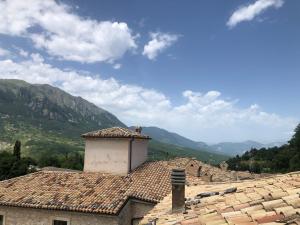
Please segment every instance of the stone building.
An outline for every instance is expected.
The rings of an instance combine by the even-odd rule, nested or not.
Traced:
[[[202,163],[199,161],[195,159],[191,159],[190,162],[189,160],[185,167],[185,170],[188,175],[196,177],[200,177],[201,175]]]
[[[187,177],[187,186],[191,186],[216,182],[230,181],[240,179],[251,179],[253,175],[246,172],[237,172],[233,176],[232,171],[222,170],[194,159],[186,158],[178,158],[169,161],[147,162],[148,144],[150,137],[142,134],[140,127],[133,131],[125,128],[115,127],[87,133],[82,135],[85,140],[85,150],[84,171],[77,171],[48,167],[38,172],[0,182],[0,225],[112,225],[135,225],[159,202],[171,192],[170,170],[174,168],[185,169]]]
[[[224,161],[219,164],[221,170],[223,171],[227,171],[228,169],[228,164]]]
[[[170,170],[165,162],[145,162],[147,158],[147,145],[150,137],[141,134],[140,129],[133,131],[124,128],[116,127],[88,133],[83,135],[86,141],[84,172],[78,171],[50,169],[41,171],[23,176],[0,182],[0,225],[99,225],[136,224],[157,203],[170,192]]]
[[[176,158],[167,162],[170,168],[181,168],[186,170],[187,176],[187,184],[193,185],[211,182],[224,182],[242,180],[258,178],[267,175],[252,174],[247,171],[232,171],[228,170],[228,166],[226,162],[222,162],[220,165],[220,168],[207,164],[195,159],[185,158]]]

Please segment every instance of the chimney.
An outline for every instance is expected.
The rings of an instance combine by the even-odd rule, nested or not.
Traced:
[[[136,126],[135,128],[135,132],[139,133],[140,135],[142,131],[142,127],[140,126]]]
[[[185,185],[186,179],[185,170],[183,169],[173,169],[171,175],[172,195],[172,212],[175,213],[184,212],[185,210]]]

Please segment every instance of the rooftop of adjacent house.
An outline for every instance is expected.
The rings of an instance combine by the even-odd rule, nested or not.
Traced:
[[[194,159],[182,158],[178,158],[169,161],[147,162],[143,164],[126,176],[99,173],[93,172],[93,173],[53,168],[47,168],[41,171],[23,176],[0,182],[0,205],[22,207],[61,210],[115,215],[120,211],[129,199],[135,199],[155,203],[157,203],[170,193],[171,189],[170,178],[170,171],[174,168],[186,168],[191,163],[201,165],[203,170],[209,172],[214,175],[216,181],[233,181],[237,178],[232,175],[231,171],[223,171],[220,169],[203,163]],[[209,183],[201,177],[196,177],[187,173],[187,179],[189,186],[203,184]]]
[[[79,172],[54,170],[46,171],[42,171],[0,182],[0,205],[22,207],[73,211],[106,214],[117,214],[130,198],[156,203],[163,199],[170,191],[170,171],[165,162],[153,162],[143,164],[127,176],[120,176],[108,174]]]
[[[256,179],[262,177],[270,176],[267,174],[257,174],[251,173],[247,171],[237,171],[223,170],[220,168],[207,164],[195,159],[187,158],[176,158],[168,161],[168,165],[170,169],[174,168],[178,168],[185,169],[187,174],[187,185],[197,185],[201,184],[206,183],[210,180],[212,182],[227,182],[239,180]],[[191,173],[191,168],[195,172],[199,168],[200,170],[200,174]],[[210,177],[210,179],[205,179],[205,177]],[[197,177],[198,174],[201,177]],[[193,166],[193,168],[190,167]]]
[[[152,139],[147,135],[140,134],[142,133],[140,132],[131,130],[126,128],[120,127],[113,127],[111,128],[110,128],[94,131],[83,134],[82,133],[82,137],[87,138],[128,138],[147,139]]]
[[[279,175],[251,180],[236,182],[231,182],[215,184],[205,184],[186,187],[186,213],[171,214],[172,203],[170,194],[166,197],[149,212],[140,224],[146,224],[155,219],[157,225],[169,225],[173,224],[190,225],[221,225],[225,224],[240,225],[250,225],[263,224],[267,225],[286,224],[300,224],[300,172]]]

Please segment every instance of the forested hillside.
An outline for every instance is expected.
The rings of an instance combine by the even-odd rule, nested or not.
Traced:
[[[266,148],[256,149],[254,148],[240,156],[238,154],[236,157],[232,158],[227,161],[230,169],[241,170],[248,170],[252,172],[274,172],[286,172],[300,170],[300,123],[296,128],[293,136],[287,144],[280,147]]]

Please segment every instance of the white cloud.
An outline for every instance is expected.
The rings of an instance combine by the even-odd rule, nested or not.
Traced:
[[[37,48],[44,49],[51,55],[55,56],[61,59],[76,61],[84,63],[103,62],[112,62],[122,57],[128,51],[133,50],[137,47],[135,41],[135,37],[132,33],[127,24],[123,22],[99,21],[83,18],[72,12],[71,8],[64,4],[55,2],[54,0],[29,0],[25,1],[15,0],[0,1],[0,33],[15,36],[19,36],[31,39]]]
[[[18,62],[11,60],[0,60],[0,78],[21,79],[25,80],[31,83],[44,83],[56,86],[76,96],[80,96],[97,105],[115,114],[124,122],[129,125],[135,125],[158,126],[194,139],[211,142],[222,141],[238,141],[250,139],[261,141],[270,141],[287,140],[290,136],[297,122],[295,119],[281,116],[263,111],[258,105],[254,104],[244,108],[239,107],[236,100],[229,101],[224,98],[220,92],[216,91],[211,91],[204,93],[187,90],[182,93],[183,103],[179,105],[174,105],[169,97],[159,91],[145,88],[135,85],[124,84],[113,78],[105,79],[96,74],[90,76],[85,73],[71,70],[63,70],[52,66],[44,62],[43,58],[37,54],[31,54],[30,58]]]
[[[118,64],[115,64],[114,63],[113,68],[117,70],[121,68],[122,66],[122,64],[116,63]]]
[[[0,56],[6,56],[10,54],[10,51],[7,50],[0,47]]]
[[[23,57],[28,57],[29,53],[26,51],[22,49],[18,49],[19,51],[19,55]]]
[[[180,35],[172,34],[165,33],[158,32],[154,33],[150,33],[151,40],[144,46],[144,49],[142,54],[147,57],[151,60],[153,60],[157,57],[159,53],[163,52],[165,49],[169,47],[177,41]]]
[[[257,16],[269,8],[273,7],[274,8],[279,8],[284,4],[284,0],[258,0],[252,4],[246,5],[248,6],[243,6],[239,8],[232,14],[227,23],[228,27],[232,28],[238,24],[239,23],[245,21],[250,21],[254,19]]]

